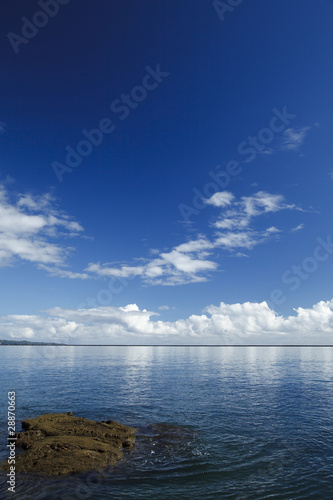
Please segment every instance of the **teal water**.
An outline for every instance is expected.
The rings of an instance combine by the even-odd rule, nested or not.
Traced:
[[[0,419],[1,440],[0,459],[6,459],[6,408],[8,391],[16,391],[18,427],[23,419],[46,413],[72,411],[77,415],[96,420],[114,419],[138,429],[137,447],[118,465],[107,470],[103,475],[89,473],[67,478],[17,477],[16,494],[7,493],[5,475],[0,476],[0,498],[43,500],[96,499],[249,499],[254,500],[333,499],[333,348],[210,347],[0,347],[1,414]],[[167,424],[158,429],[154,424]]]

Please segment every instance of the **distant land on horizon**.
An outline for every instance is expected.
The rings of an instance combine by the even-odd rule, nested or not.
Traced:
[[[55,346],[68,345],[66,344],[55,343],[45,342],[34,342],[22,340],[1,340],[0,338],[0,345],[38,345],[51,346]]]

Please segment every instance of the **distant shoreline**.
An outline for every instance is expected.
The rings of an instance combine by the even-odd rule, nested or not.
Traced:
[[[0,346],[3,345],[17,345],[30,346],[28,345],[34,346],[38,345],[43,346],[63,346],[68,344],[51,343],[39,342],[24,341],[8,340],[0,340]]]

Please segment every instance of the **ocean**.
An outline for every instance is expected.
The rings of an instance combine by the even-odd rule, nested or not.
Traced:
[[[15,391],[17,430],[24,419],[47,413],[72,411],[75,415],[95,420],[115,420],[138,429],[135,449],[127,453],[123,461],[101,473],[88,473],[67,477],[48,478],[37,476],[17,476],[15,493],[8,492],[5,473],[0,476],[0,498],[41,500],[168,499],[296,500],[301,499],[332,500],[333,494],[333,348],[327,347],[119,347],[77,347],[1,346],[0,351],[1,408],[0,421],[1,438],[0,459],[7,460],[7,404],[9,391]]]

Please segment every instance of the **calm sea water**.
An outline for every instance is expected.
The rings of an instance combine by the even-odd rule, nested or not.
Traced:
[[[123,461],[103,474],[84,474],[67,478],[18,477],[15,494],[7,494],[4,474],[0,478],[0,498],[43,500],[96,499],[253,499],[285,500],[290,499],[333,499],[333,348],[211,347],[0,347],[1,413],[0,417],[1,435],[0,459],[6,459],[6,416],[7,392],[16,390],[18,426],[23,419],[45,413],[73,411],[75,415],[97,420],[113,419],[138,428],[137,446]]]

